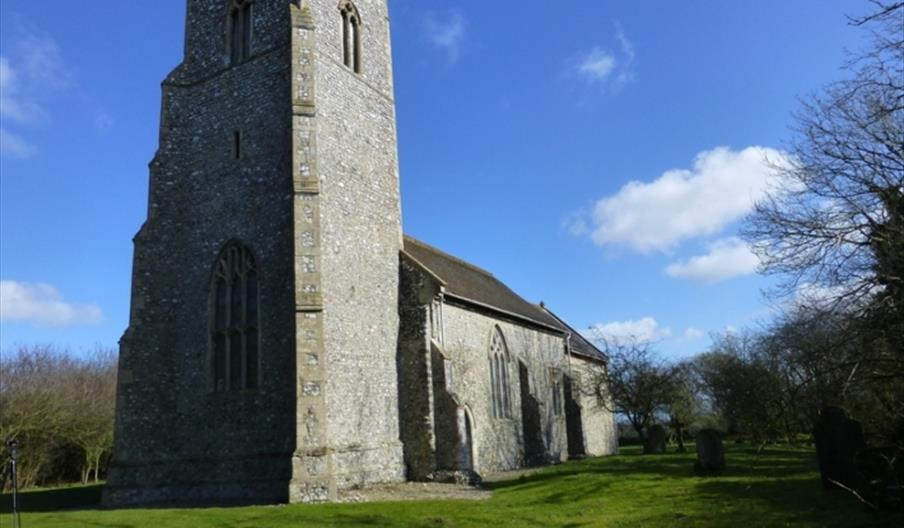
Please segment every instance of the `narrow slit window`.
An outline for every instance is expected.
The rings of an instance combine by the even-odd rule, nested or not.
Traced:
[[[241,158],[241,135],[240,131],[235,131],[233,134],[233,157],[237,160]]]

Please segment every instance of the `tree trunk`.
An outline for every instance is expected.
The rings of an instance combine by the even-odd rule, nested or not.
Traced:
[[[101,459],[103,455],[103,452],[98,453],[95,458],[94,469],[94,481],[96,485],[99,481],[99,468]]]

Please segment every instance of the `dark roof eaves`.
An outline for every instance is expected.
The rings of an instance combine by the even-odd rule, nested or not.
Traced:
[[[437,275],[432,270],[409,253],[403,249],[399,250],[401,255],[406,258],[427,274],[441,286],[445,286],[446,282],[442,278]]]
[[[594,357],[578,352],[571,352],[575,355],[578,355],[582,357],[587,357],[591,359],[595,359],[600,360],[605,363],[608,363],[608,356],[602,351],[594,345],[591,341],[587,339],[570,325],[544,305],[539,307],[546,313],[567,328],[573,338],[579,339],[598,353],[598,357]]]

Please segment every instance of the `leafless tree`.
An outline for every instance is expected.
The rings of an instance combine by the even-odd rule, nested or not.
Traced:
[[[875,0],[875,13],[851,20],[852,24],[872,29],[873,41],[868,50],[854,57],[845,67],[851,77],[829,85],[821,94],[802,100],[802,109],[795,114],[796,128],[789,150],[791,163],[778,167],[781,177],[765,198],[758,202],[743,233],[761,259],[763,272],[781,275],[785,279],[779,292],[790,295],[804,285],[832,305],[855,309],[877,308],[896,315],[899,324],[904,310],[904,29],[904,2],[887,3]]]
[[[847,78],[827,86],[821,93],[804,100],[796,119],[795,135],[789,149],[790,164],[781,168],[779,182],[756,207],[742,232],[762,261],[762,271],[783,277],[778,294],[798,295],[801,290],[816,294],[801,300],[808,308],[843,314],[845,327],[838,337],[852,344],[840,355],[819,357],[819,370],[844,369],[847,380],[842,389],[886,411],[883,419],[898,431],[895,443],[904,444],[904,340],[904,2],[872,1],[872,13],[850,19],[851,24],[869,30],[873,40],[866,50],[854,56],[846,66]]]
[[[5,463],[9,455],[6,451],[6,439],[15,438],[19,446],[19,478],[22,487],[72,480],[80,474],[83,482],[87,482],[90,473],[97,480],[112,444],[113,412],[115,403],[116,355],[114,351],[98,351],[93,354],[78,356],[47,346],[22,346],[15,350],[5,351],[0,358],[0,441],[0,463]]]
[[[645,439],[647,428],[654,423],[658,415],[663,415],[667,404],[673,395],[672,382],[674,370],[657,356],[649,344],[635,339],[609,340],[598,336],[597,341],[602,345],[609,359],[608,367],[589,387],[598,398],[599,403],[611,411],[622,415],[629,421],[641,440]]]

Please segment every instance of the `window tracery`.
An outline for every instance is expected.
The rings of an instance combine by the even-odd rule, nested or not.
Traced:
[[[509,376],[509,353],[500,329],[496,327],[491,338],[489,354],[490,364],[491,386],[492,411],[494,418],[512,418]]]
[[[258,320],[258,278],[255,260],[250,250],[239,242],[231,241],[225,246],[215,264],[211,288],[212,306],[211,333],[214,391],[219,392],[256,388],[258,384],[258,348],[259,343]]]

